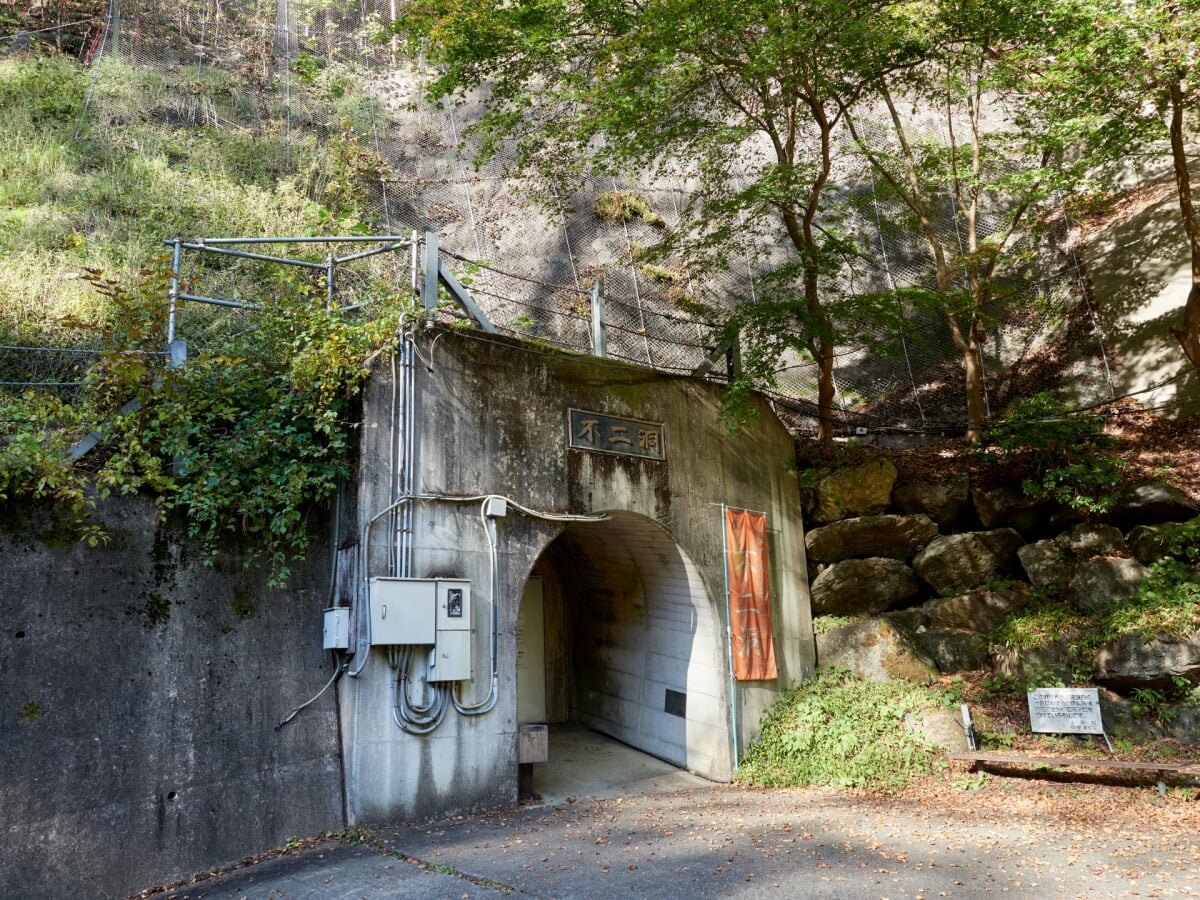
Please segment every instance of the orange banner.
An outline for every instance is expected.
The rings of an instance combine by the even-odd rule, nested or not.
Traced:
[[[739,680],[768,680],[778,677],[774,655],[770,614],[770,598],[767,559],[765,516],[759,513],[727,509],[725,513],[726,548],[726,565],[728,574],[729,608],[734,677]]]

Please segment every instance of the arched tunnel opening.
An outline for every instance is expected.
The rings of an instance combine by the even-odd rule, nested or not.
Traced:
[[[619,794],[622,780],[669,775],[672,766],[715,780],[728,780],[731,769],[727,680],[722,621],[697,568],[663,527],[643,516],[617,512],[604,521],[572,523],[541,552],[525,584],[517,626],[518,724],[545,723],[549,726],[550,759],[536,768],[534,790],[571,776],[567,769],[578,766],[592,790]]]

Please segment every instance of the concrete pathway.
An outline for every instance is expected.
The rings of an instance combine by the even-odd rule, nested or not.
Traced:
[[[933,802],[865,800],[835,791],[754,791],[709,783],[586,733],[559,735],[556,758],[586,763],[534,778],[543,802],[508,811],[455,817],[418,825],[372,829],[372,846],[329,843],[246,867],[164,895],[171,898],[333,900],[365,898],[491,898],[506,895],[546,898],[607,898],[625,896],[664,898],[967,898],[995,895],[1029,898],[1200,896],[1200,834],[1188,825],[1198,816],[1175,800],[1159,801],[1153,788],[1119,788],[1113,819],[1082,824],[1015,808],[1028,800],[1030,786],[993,778],[987,785],[988,801],[972,811],[970,799],[950,809]],[[1006,809],[1006,793],[1013,796],[1013,810]]]

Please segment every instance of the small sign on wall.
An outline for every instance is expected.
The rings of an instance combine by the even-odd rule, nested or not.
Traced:
[[[573,448],[628,455],[658,460],[666,459],[662,424],[613,417],[593,412],[569,409],[568,425],[569,429],[569,446]]]
[[[1097,688],[1044,688],[1029,691],[1027,695],[1032,732],[1068,734],[1104,734]]]

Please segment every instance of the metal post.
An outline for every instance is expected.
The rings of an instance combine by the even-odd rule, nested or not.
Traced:
[[[604,303],[603,280],[599,277],[594,283],[591,290],[591,338],[593,354],[598,357],[607,358],[607,346],[605,326],[605,308]]]
[[[332,251],[327,255],[326,270],[327,308],[332,310],[334,305],[334,280],[335,256]]]
[[[728,563],[727,516],[727,508],[725,504],[721,504],[722,559],[726,605],[727,638],[730,700],[731,728],[733,755],[733,770],[738,771],[739,759],[736,686],[734,667],[733,635]]]
[[[177,304],[179,293],[179,272],[181,264],[182,246],[182,239],[176,238],[173,242],[173,255],[169,294],[168,328],[167,339],[169,346],[175,342]]]
[[[438,237],[435,232],[427,231],[425,235],[424,278],[421,297],[423,308],[427,311],[433,311],[437,306],[437,298],[439,278]]]

